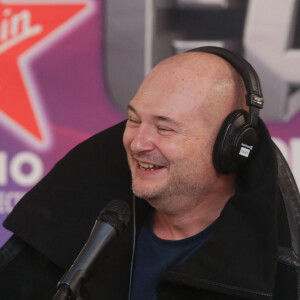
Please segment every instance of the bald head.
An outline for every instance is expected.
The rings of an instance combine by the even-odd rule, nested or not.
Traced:
[[[191,52],[173,56],[159,63],[147,76],[141,86],[135,98],[138,100],[141,96],[145,101],[149,95],[148,101],[153,102],[155,98],[161,101],[167,101],[175,109],[183,104],[188,105],[192,105],[194,110],[199,112],[200,117],[206,120],[210,126],[214,128],[214,133],[217,132],[226,116],[235,109],[247,109],[245,98],[246,91],[242,79],[236,70],[226,61],[218,56],[211,54],[199,52]]]
[[[180,93],[187,92],[194,95],[190,98],[182,97],[182,101],[198,100],[200,113],[209,120],[223,119],[232,111],[236,109],[247,109],[245,98],[246,92],[243,81],[238,73],[227,61],[216,55],[200,52],[191,52],[173,56],[159,63],[146,78],[146,82],[158,76],[161,85],[166,89],[170,91],[180,91]],[[176,90],[173,86],[177,86]]]

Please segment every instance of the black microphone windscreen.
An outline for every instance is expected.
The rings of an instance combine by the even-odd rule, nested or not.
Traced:
[[[124,230],[124,229],[127,225],[130,219],[131,213],[129,205],[124,201],[120,200],[113,200],[107,204],[101,211],[98,216],[97,221],[99,221],[107,223],[114,227],[118,234]]]

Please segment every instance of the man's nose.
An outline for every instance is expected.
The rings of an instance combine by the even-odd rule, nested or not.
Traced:
[[[146,151],[150,151],[154,149],[154,139],[152,131],[151,133],[151,128],[140,126],[140,127],[136,132],[132,140],[130,147],[131,147],[131,151],[136,153]]]

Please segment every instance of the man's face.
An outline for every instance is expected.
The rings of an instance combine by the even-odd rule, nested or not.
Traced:
[[[132,176],[133,192],[138,196],[147,200],[157,209],[164,209],[173,205],[180,209],[180,206],[187,205],[186,201],[180,205],[180,200],[186,198],[200,199],[202,194],[211,192],[216,174],[212,162],[212,150],[216,133],[216,127],[212,127],[209,118],[206,113],[205,92],[199,85],[198,81],[193,76],[191,71],[183,75],[179,72],[174,71],[171,76],[167,70],[155,71],[147,77],[136,95],[129,105],[129,117],[124,134],[123,141],[127,154]]]

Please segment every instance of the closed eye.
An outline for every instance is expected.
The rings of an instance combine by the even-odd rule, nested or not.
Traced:
[[[168,128],[159,127],[158,129],[162,131],[174,131],[172,129]]]
[[[132,117],[129,117],[128,120],[129,122],[136,123],[140,123],[140,121],[139,120]]]
[[[174,131],[173,129],[165,127],[158,127],[158,132],[162,135],[168,135],[173,133]]]

